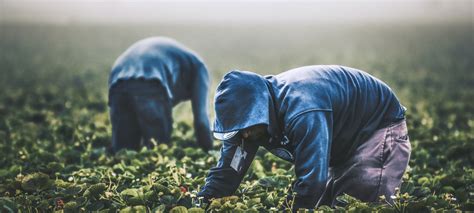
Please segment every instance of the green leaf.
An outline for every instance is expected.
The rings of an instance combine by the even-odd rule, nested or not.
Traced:
[[[170,210],[170,213],[188,213],[188,211],[186,207],[182,206],[177,206],[175,207]]]
[[[107,187],[104,183],[100,183],[92,185],[84,192],[84,196],[86,197],[93,198],[91,197],[97,198],[102,194],[104,193]]]
[[[194,207],[193,208],[189,208],[188,211],[188,213],[205,213],[205,210],[200,208]]]
[[[30,191],[30,192],[42,190],[47,189],[52,186],[52,180],[50,180],[48,175],[47,175],[43,173],[40,172],[36,173],[30,174],[24,177],[21,182],[21,187],[26,191]]]
[[[137,197],[139,196],[139,192],[138,189],[130,188],[131,189],[126,189],[121,192],[120,195],[123,197]]]

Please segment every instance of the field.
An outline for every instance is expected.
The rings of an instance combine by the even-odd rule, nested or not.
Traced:
[[[108,116],[107,97],[107,80],[110,67],[117,56],[134,41],[148,36],[161,35],[173,37],[200,53],[209,66],[212,78],[211,97],[217,84],[226,72],[233,69],[248,70],[264,74],[274,74],[299,66],[315,64],[340,64],[365,70],[389,83],[407,109],[409,132],[413,150],[408,170],[393,203],[366,204],[346,196],[339,199],[347,204],[337,210],[396,212],[425,212],[435,210],[474,210],[474,44],[472,23],[437,23],[422,22],[409,24],[333,25],[315,25],[306,24],[287,26],[246,25],[224,26],[201,25],[197,26],[162,24],[133,26],[105,25],[49,25],[3,24],[0,28],[0,212],[98,211],[105,212],[168,212],[204,212],[204,208],[212,212],[236,210],[260,212],[270,212],[283,208],[288,186],[294,178],[292,166],[261,150],[235,196],[216,200],[207,206],[194,196],[203,184],[208,169],[216,164],[220,143],[215,141],[214,150],[207,154],[195,147],[192,126],[192,116],[189,103],[180,104],[174,110],[173,146],[159,145],[151,150],[123,151],[113,155],[106,153],[111,140],[111,127]],[[319,210],[330,210],[327,206]]]

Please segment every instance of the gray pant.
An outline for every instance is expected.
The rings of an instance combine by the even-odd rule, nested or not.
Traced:
[[[404,120],[378,130],[365,142],[357,149],[352,157],[345,163],[341,166],[330,168],[329,173],[329,179],[324,193],[318,203],[318,206],[325,205],[332,206],[340,204],[336,201],[336,197],[345,193],[366,202],[378,202],[379,196],[384,195],[389,201],[391,195],[393,195],[396,187],[399,187],[404,172],[407,167],[410,157],[411,147],[408,136],[406,121]]]

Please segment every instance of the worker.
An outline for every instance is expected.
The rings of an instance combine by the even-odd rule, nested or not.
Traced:
[[[159,143],[170,143],[172,127],[172,107],[185,100],[191,100],[195,131],[197,144],[205,150],[212,149],[212,140],[208,117],[208,99],[209,73],[203,61],[195,52],[174,40],[166,37],[153,37],[138,41],[121,54],[115,62],[110,73],[109,84],[109,103],[112,126],[112,148],[115,152],[124,148],[137,150],[142,146],[152,147],[151,139]]]
[[[411,150],[405,118],[405,107],[401,105],[393,91],[382,81],[361,70],[337,65],[321,65],[296,68],[277,75],[262,76],[249,71],[233,71],[226,74],[217,88],[215,99],[215,108],[214,137],[223,141],[220,158],[216,166],[210,169],[204,186],[198,195],[206,200],[232,195],[237,189],[260,146],[281,158],[294,164],[294,170],[296,179],[292,187],[294,194],[293,211],[301,208],[312,209],[322,205],[334,206],[338,204],[336,197],[345,193],[366,202],[377,202],[382,194],[389,200],[399,185],[409,160]]]

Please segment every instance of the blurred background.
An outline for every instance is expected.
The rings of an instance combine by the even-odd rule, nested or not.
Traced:
[[[420,102],[420,97],[443,100],[447,97],[458,100],[468,92],[460,92],[453,96],[451,92],[462,87],[472,91],[473,28],[473,0],[400,0],[272,1],[208,1],[96,0],[0,0],[0,66],[0,83],[5,91],[11,90],[29,97],[28,87],[36,91],[43,89],[64,92],[71,91],[71,95],[64,98],[71,104],[83,103],[78,99],[85,98],[87,103],[105,104],[107,99],[107,79],[112,63],[126,48],[139,39],[151,36],[168,36],[176,39],[198,52],[205,60],[212,74],[211,95],[223,74],[233,69],[248,70],[263,74],[276,74],[295,67],[316,64],[339,64],[362,69],[384,80],[398,93],[404,104],[409,106]],[[189,104],[181,104],[175,111],[189,111]],[[174,113],[186,121],[191,114],[183,113]],[[441,93],[450,93],[445,98]]]

